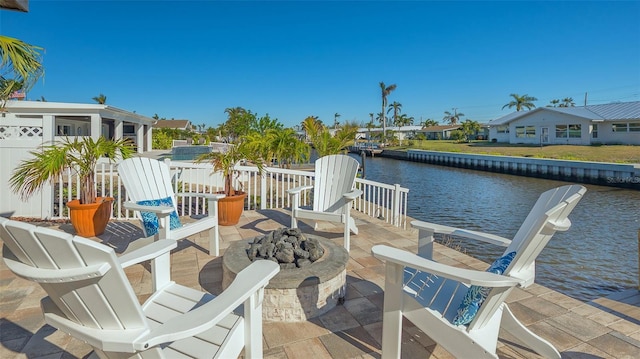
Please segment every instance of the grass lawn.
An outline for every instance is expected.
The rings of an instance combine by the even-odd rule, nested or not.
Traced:
[[[572,145],[549,145],[544,147],[529,145],[520,145],[500,143],[494,143],[486,141],[473,141],[469,143],[458,143],[454,141],[436,140],[411,140],[409,145],[405,145],[398,147],[387,147],[387,149],[394,150],[419,149],[439,151],[482,154],[527,157],[599,162],[622,163],[640,163],[640,146],[621,145],[582,146]]]

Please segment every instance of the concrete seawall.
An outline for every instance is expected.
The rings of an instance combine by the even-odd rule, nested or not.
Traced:
[[[397,151],[386,150],[379,156],[390,158],[447,166],[533,177],[551,179],[579,183],[584,183],[640,190],[640,164],[623,164],[561,160],[503,156],[417,150]]]

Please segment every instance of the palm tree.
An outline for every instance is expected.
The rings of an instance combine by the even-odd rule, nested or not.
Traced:
[[[10,78],[17,83],[22,83],[22,89],[28,91],[45,72],[41,63],[41,52],[43,48],[31,45],[17,39],[0,35],[0,57],[1,61],[0,66],[0,79],[3,80]],[[0,90],[0,108],[3,107],[5,102],[13,91],[13,88],[2,87]]]
[[[380,82],[379,84],[381,89],[382,101],[381,121],[383,126],[383,138],[386,138],[386,120],[384,112],[385,112],[385,108],[387,107],[387,96],[398,87],[394,84],[387,86],[386,86],[384,82]]]
[[[517,94],[509,94],[514,99],[502,107],[503,110],[506,107],[510,108],[515,107],[516,111],[520,111],[526,108],[529,110],[536,107],[533,101],[537,101],[537,98],[529,96],[527,94],[520,96]]]
[[[471,120],[467,119],[462,123],[462,127],[461,129],[465,136],[465,140],[468,140],[470,135],[473,135],[477,133],[481,128],[480,124],[476,121]]]
[[[337,120],[341,115],[339,113],[335,113],[334,116],[334,129],[338,127],[339,126],[339,122]]]
[[[398,128],[398,133],[399,131],[400,133],[402,126],[412,125],[414,120],[414,118],[406,115],[407,114],[402,114],[395,120],[394,124],[399,127]],[[400,145],[402,145],[402,141],[400,139]]]
[[[312,140],[319,135],[322,130],[324,126],[317,116],[309,116],[304,120],[302,122],[302,127],[305,132],[307,140]]]
[[[393,122],[396,126],[397,124],[398,118],[398,114],[401,112],[402,104],[401,104],[396,101],[395,101],[391,104],[389,104],[387,112],[388,113],[392,111],[393,111]]]
[[[562,104],[559,105],[559,107],[574,107],[575,105],[573,98],[569,97],[562,99]]]
[[[367,139],[370,141],[371,141],[371,129],[375,127],[372,118],[372,121],[368,122],[366,125],[366,126],[368,133]],[[373,115],[372,113],[369,115]]]
[[[103,94],[102,93],[97,96],[92,98],[95,101],[99,104],[106,104],[107,97]]]
[[[558,107],[558,105],[560,102],[560,100],[558,99],[555,99],[551,100],[549,105],[546,106],[548,107]]]
[[[420,122],[420,126],[422,126],[422,128],[431,127],[431,126],[435,126],[439,125],[438,121],[436,121],[432,119],[428,119]]]
[[[461,117],[466,116],[462,113],[458,113],[456,108],[452,108],[453,112],[445,111],[445,115],[443,119],[446,123],[447,122],[452,125],[456,125],[460,120]]]

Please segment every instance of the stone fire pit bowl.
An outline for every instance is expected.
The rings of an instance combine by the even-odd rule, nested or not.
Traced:
[[[324,255],[316,261],[301,268],[283,269],[271,280],[265,290],[263,305],[263,321],[291,322],[301,322],[325,313],[335,307],[337,303],[344,301],[346,281],[346,267],[349,256],[345,248],[336,244],[329,240],[322,237],[304,234],[305,238],[314,238],[319,241],[324,249]],[[251,261],[246,253],[252,240],[242,240],[231,243],[223,256],[223,289],[227,288],[240,271],[250,265]]]

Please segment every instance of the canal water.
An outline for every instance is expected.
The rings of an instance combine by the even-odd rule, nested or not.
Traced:
[[[601,186],[585,185],[587,193],[568,218],[573,222],[568,232],[557,232],[538,258],[536,268],[536,282],[582,301],[587,301],[638,285],[638,231],[640,227],[640,191]],[[564,182],[448,167],[384,158],[373,158],[367,157],[365,161],[365,173],[366,179],[389,184],[398,184],[409,189],[408,215],[414,219],[492,233],[508,238],[512,238],[540,194],[549,189],[568,184]],[[459,241],[463,251],[490,264],[505,249],[496,246]]]

